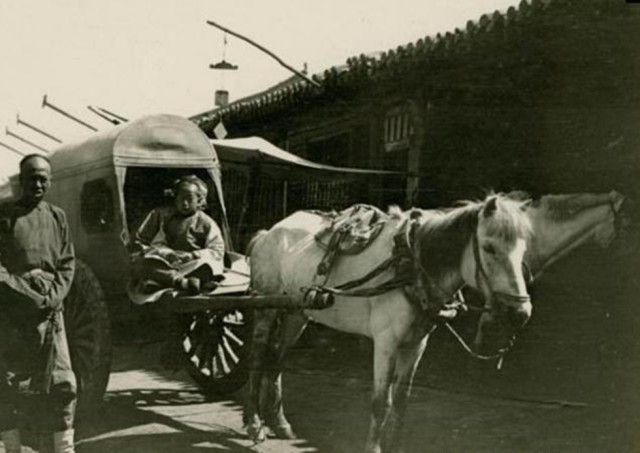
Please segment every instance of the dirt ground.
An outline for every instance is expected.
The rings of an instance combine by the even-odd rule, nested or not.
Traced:
[[[225,452],[291,453],[353,453],[361,450],[367,430],[370,386],[369,344],[350,336],[337,336],[318,328],[312,328],[306,342],[293,352],[284,380],[287,413],[300,439],[293,441],[270,440],[255,446],[248,440],[242,427],[241,412],[244,390],[228,399],[211,401],[202,396],[185,373],[166,373],[157,364],[160,344],[133,345],[121,346],[116,349],[114,370],[103,410],[98,417],[79,421],[78,453]],[[407,453],[504,452],[640,452],[639,420],[630,400],[594,403],[564,400],[548,400],[502,395],[491,390],[492,379],[476,379],[473,386],[457,385],[467,379],[494,372],[470,367],[460,369],[462,379],[443,382],[438,376],[438,368],[424,363],[420,370],[408,415]]]

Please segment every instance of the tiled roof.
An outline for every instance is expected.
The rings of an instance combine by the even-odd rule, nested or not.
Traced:
[[[469,20],[464,29],[457,28],[453,31],[431,37],[422,38],[414,42],[380,53],[356,56],[349,58],[344,66],[333,67],[311,77],[322,85],[320,89],[294,76],[264,91],[236,101],[224,108],[220,108],[191,117],[206,132],[210,131],[221,118],[228,123],[245,120],[252,120],[284,110],[309,100],[316,99],[346,90],[356,90],[360,87],[430,64],[463,55],[486,38],[505,40],[510,30],[544,17],[553,17],[587,11],[594,14],[599,14],[603,11],[615,9],[611,7],[613,0],[522,0],[517,8],[512,6],[505,12],[482,15],[476,22]]]

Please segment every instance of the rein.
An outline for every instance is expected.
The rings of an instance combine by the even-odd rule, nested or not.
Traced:
[[[474,358],[480,360],[487,361],[494,360],[498,359],[497,368],[499,371],[502,367],[505,355],[509,352],[515,341],[515,337],[510,340],[508,345],[503,348],[499,349],[496,353],[489,355],[485,355],[476,353],[466,342],[462,337],[453,327],[449,322],[445,322],[443,323],[458,342],[466,352]]]

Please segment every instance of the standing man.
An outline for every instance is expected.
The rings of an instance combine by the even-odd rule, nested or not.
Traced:
[[[39,434],[40,453],[74,453],[74,439],[73,420],[76,396],[76,382],[71,366],[62,313],[63,301],[68,293],[74,276],[75,258],[65,214],[62,210],[44,201],[44,196],[51,184],[51,169],[49,160],[43,156],[35,154],[24,157],[20,163],[20,184],[22,191],[19,200],[0,205],[0,435],[7,453],[21,452],[20,434],[17,428],[17,415],[24,392],[32,395],[35,426]]]

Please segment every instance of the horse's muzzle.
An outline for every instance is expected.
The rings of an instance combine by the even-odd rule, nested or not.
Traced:
[[[505,313],[506,318],[508,323],[517,328],[523,327],[527,323],[531,316],[532,312],[532,303],[527,303],[517,307],[507,307]]]
[[[532,313],[532,303],[529,295],[517,295],[505,293],[494,293],[494,303],[498,303],[501,307],[501,311],[504,315],[507,321],[512,327],[519,328],[526,324],[530,318]]]

